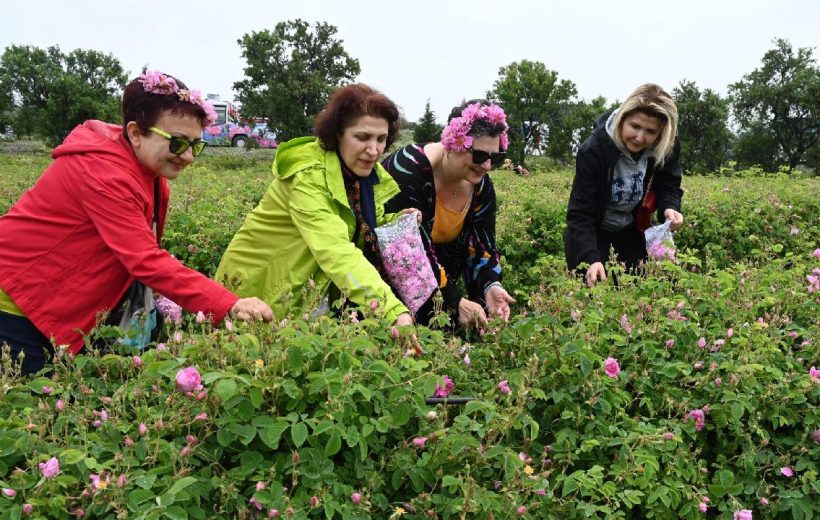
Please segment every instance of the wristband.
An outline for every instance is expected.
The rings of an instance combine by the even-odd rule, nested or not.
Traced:
[[[486,286],[483,293],[484,298],[486,301],[486,296],[490,289],[494,287],[499,287],[503,289],[503,288],[500,282],[496,281],[494,281]]]

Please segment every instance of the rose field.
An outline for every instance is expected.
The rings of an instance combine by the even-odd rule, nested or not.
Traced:
[[[112,353],[88,352],[71,360],[59,355],[51,372],[32,378],[19,378],[6,351],[0,363],[0,518],[340,518],[344,519],[549,518],[814,518],[820,510],[820,179],[727,168],[714,175],[684,177],[684,227],[675,235],[676,259],[649,263],[642,278],[620,273],[617,280],[588,289],[564,267],[562,239],[572,168],[533,168],[529,179],[498,171],[492,174],[499,196],[498,232],[507,289],[518,300],[509,324],[497,322],[462,339],[427,327],[416,330],[425,355],[407,356],[407,331],[396,334],[375,308],[359,320],[309,315],[277,316],[273,324],[226,323],[215,328],[191,315],[167,326],[157,348],[138,353],[116,345],[117,328],[97,331],[112,338]],[[271,150],[216,154],[209,150],[172,185],[171,209],[162,245],[187,265],[212,276],[226,246],[270,182]],[[0,214],[4,213],[51,161],[45,151],[0,151]],[[465,403],[427,404],[426,398],[449,393],[449,397],[474,397]],[[307,301],[320,298],[305,288]]]

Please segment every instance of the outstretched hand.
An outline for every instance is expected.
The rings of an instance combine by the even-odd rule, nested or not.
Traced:
[[[241,298],[234,304],[229,313],[233,317],[245,321],[261,320],[267,322],[273,321],[273,312],[268,304],[256,297],[249,298]]]
[[[499,316],[505,321],[509,321],[510,311],[510,304],[515,303],[515,301],[507,292],[503,287],[496,285],[489,289],[485,296],[487,312],[490,317],[495,316]]]

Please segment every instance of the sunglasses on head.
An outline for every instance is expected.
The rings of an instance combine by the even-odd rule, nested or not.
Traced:
[[[500,151],[501,152],[492,153],[482,150],[471,149],[469,149],[472,155],[472,162],[475,164],[482,164],[488,160],[490,160],[491,164],[495,165],[499,164],[505,158],[506,152]]]
[[[196,157],[200,155],[206,145],[206,142],[199,138],[192,141],[185,138],[177,137],[155,127],[150,127],[148,130],[169,140],[169,150],[172,154],[181,155],[190,148],[194,157]]]

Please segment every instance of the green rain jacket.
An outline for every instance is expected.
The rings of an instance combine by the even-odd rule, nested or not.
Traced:
[[[374,299],[378,300],[388,319],[393,321],[402,313],[409,312],[352,240],[356,225],[354,214],[348,202],[339,159],[335,151],[323,151],[315,137],[301,137],[279,145],[272,169],[275,177],[258,205],[247,217],[222,257],[216,277],[242,297],[258,297],[270,305],[278,319],[303,306],[302,289],[311,278],[325,295],[332,283],[355,304],[366,306]],[[384,204],[399,192],[399,186],[378,162],[376,168],[379,181],[374,186],[377,222],[379,226],[395,221],[399,214],[384,215]]]

